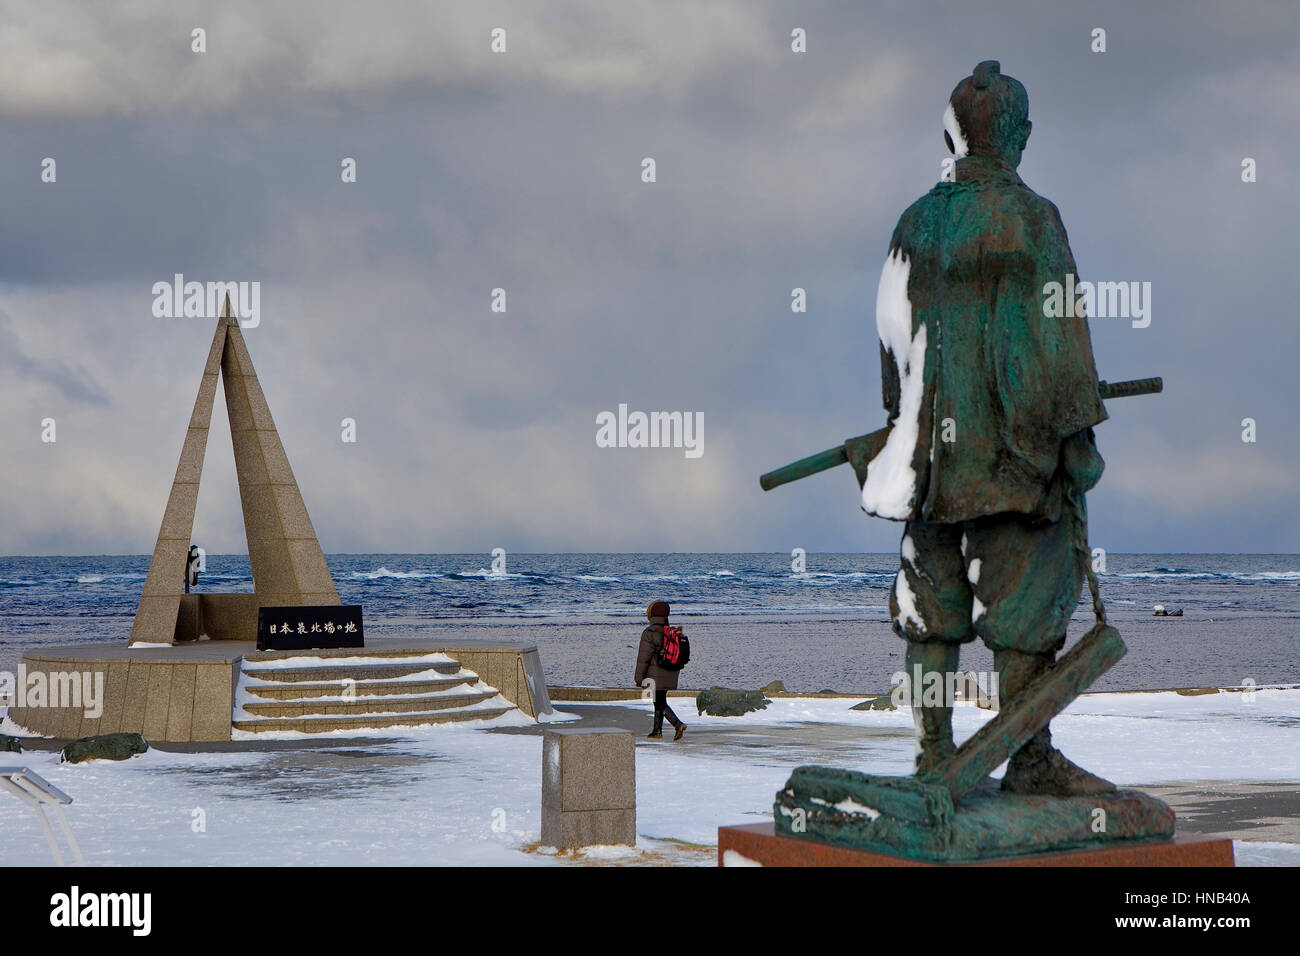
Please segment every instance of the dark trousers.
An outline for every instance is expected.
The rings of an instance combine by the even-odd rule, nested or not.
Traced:
[[[653,731],[657,732],[661,730],[665,715],[670,723],[674,727],[680,726],[680,721],[667,702],[668,689],[656,689],[654,697],[654,716]]]

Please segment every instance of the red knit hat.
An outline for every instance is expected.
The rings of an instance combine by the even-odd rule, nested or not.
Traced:
[[[651,619],[655,617],[661,617],[668,618],[670,611],[670,604],[661,600],[656,600],[649,605],[647,609],[647,619]]]

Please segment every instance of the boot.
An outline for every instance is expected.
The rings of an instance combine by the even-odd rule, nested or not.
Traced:
[[[947,675],[956,670],[960,650],[959,645],[934,642],[908,644],[905,659],[905,666],[911,694],[911,705],[918,732],[918,751],[915,764],[915,773],[919,775],[928,771],[955,752],[952,734],[952,701],[947,699]],[[923,706],[918,702],[923,699],[924,683],[915,686],[916,665],[921,667],[922,675],[938,671],[943,677],[945,692],[940,706]]]
[[[1044,728],[1011,756],[1001,787],[1005,792],[1066,797],[1094,795],[1112,792],[1116,789],[1114,784],[1077,766],[1052,746],[1050,728]],[[1014,701],[1032,681],[1047,671],[1054,664],[1055,653],[1035,654],[1009,650],[994,652],[994,663],[998,676],[1000,703]]]

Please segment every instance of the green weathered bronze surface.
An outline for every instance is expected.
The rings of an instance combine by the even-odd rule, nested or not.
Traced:
[[[1097,846],[1112,840],[1151,840],[1172,835],[1175,815],[1163,802],[1134,791],[1072,797],[1002,793],[987,775],[1047,725],[1088,686],[1125,655],[1126,648],[1116,629],[1099,624],[947,759],[923,775],[907,777],[881,776],[825,767],[799,767],[773,804],[777,832],[934,861],[957,861]]]
[[[769,490],[847,463],[852,464],[860,487],[865,480],[867,464],[882,450],[892,427],[887,426],[874,432],[848,439],[841,445],[804,458],[759,476],[762,490]],[[1162,377],[1154,377],[1115,383],[1101,382],[1099,389],[1103,400],[1140,395],[1161,393],[1163,386]]]
[[[696,699],[697,713],[702,715],[706,713],[712,716],[741,716],[747,713],[765,709],[771,701],[766,698],[762,690],[753,690],[735,689],[716,686],[698,692]]]
[[[881,777],[835,768],[807,766],[798,767],[774,803],[775,831],[781,834],[937,862],[963,862],[1104,846],[1116,843],[1167,839],[1174,833],[1175,815],[1165,803],[1135,790],[1119,790],[1101,796],[1063,797],[1013,795],[999,791],[991,780],[954,807],[945,787],[908,777]]]
[[[126,760],[135,755],[146,753],[149,747],[143,736],[137,733],[119,732],[77,739],[67,744],[61,753],[61,757],[64,762],[77,763],[90,759]]]
[[[1091,630],[1021,695],[999,709],[998,713],[957,749],[956,753],[926,774],[926,780],[945,786],[956,803],[984,783],[988,775],[1076,699],[1082,691],[1124,656],[1126,648],[1118,632],[1110,626],[1097,626]]]

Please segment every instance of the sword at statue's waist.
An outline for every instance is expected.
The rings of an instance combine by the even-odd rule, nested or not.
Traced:
[[[846,440],[843,444],[807,457],[762,475],[759,482],[764,491],[847,463],[851,463],[859,476],[866,475],[866,466],[884,447],[892,426],[888,426],[874,432]],[[1162,377],[1154,377],[1114,383],[1099,382],[1099,393],[1103,400],[1140,395],[1161,393],[1163,386]]]

